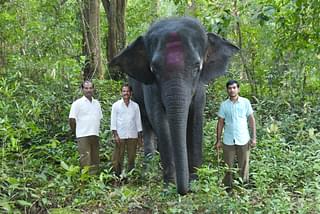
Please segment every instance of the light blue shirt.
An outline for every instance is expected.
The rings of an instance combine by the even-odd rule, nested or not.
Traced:
[[[249,100],[245,98],[239,96],[237,101],[233,103],[230,99],[225,100],[221,105],[218,114],[219,117],[224,119],[224,128],[223,143],[227,145],[244,145],[248,143],[250,139],[249,131],[248,126],[248,118],[253,112],[251,105]]]

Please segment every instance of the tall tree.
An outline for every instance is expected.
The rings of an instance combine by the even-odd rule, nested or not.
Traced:
[[[108,27],[107,48],[107,58],[109,62],[120,50],[124,48],[126,43],[125,20],[125,14],[127,2],[127,0],[102,0],[103,5],[107,16],[108,23],[109,29]],[[109,70],[110,72],[110,77],[113,79],[122,79],[124,76],[119,72],[115,69]]]
[[[197,4],[195,0],[190,0],[192,1],[188,1],[188,5],[185,9],[185,15],[192,16],[196,16],[196,14]]]
[[[254,97],[255,96],[256,98],[257,94],[257,87],[254,80],[255,79],[254,74],[254,69],[249,67],[246,57],[243,53],[244,52],[240,52],[240,56],[243,66],[246,77],[250,83],[251,89]],[[239,10],[238,1],[236,0],[234,0],[233,4],[234,8],[233,9],[234,15],[236,18],[236,30],[238,38],[238,45],[241,50],[243,47],[243,41],[241,29],[241,18]],[[252,51],[251,53],[251,57],[254,58],[255,56],[255,51]],[[251,60],[254,61],[254,59]]]
[[[5,53],[5,47],[6,49],[4,39],[2,39],[1,33],[0,35],[0,68],[5,66],[5,60],[6,62],[5,58],[6,54]]]
[[[149,4],[151,5],[150,16],[152,17],[152,21],[154,21],[159,17],[160,1],[161,0],[154,0]]]
[[[81,17],[83,28],[83,51],[86,57],[85,65],[84,70],[84,79],[91,79],[95,76],[100,77],[98,78],[103,78],[103,75],[101,59],[100,37],[99,30],[99,0],[82,0],[80,6],[81,4]]]

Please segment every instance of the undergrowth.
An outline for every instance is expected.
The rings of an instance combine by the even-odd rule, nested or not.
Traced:
[[[245,189],[237,180],[234,195],[229,197],[221,183],[225,168],[221,161],[221,155],[214,150],[216,118],[215,113],[221,100],[225,96],[223,91],[215,91],[214,87],[209,87],[204,132],[204,164],[198,171],[199,179],[190,184],[191,192],[184,196],[178,195],[174,186],[164,186],[161,177],[161,170],[158,153],[146,164],[143,157],[143,150],[139,150],[136,169],[123,180],[116,179],[111,172],[111,157],[113,146],[110,139],[109,122],[111,104],[120,97],[120,82],[99,80],[94,83],[97,90],[96,97],[101,101],[104,115],[101,131],[101,173],[96,176],[89,176],[86,169],[80,170],[76,145],[70,136],[67,121],[70,105],[74,99],[80,96],[79,82],[71,80],[76,78],[47,79],[39,82],[24,78],[22,74],[17,73],[9,78],[1,78],[0,125],[1,148],[0,211],[7,213],[320,213],[320,131],[318,119],[320,110],[318,98],[312,97],[307,100],[288,100],[283,97],[254,99],[254,106],[258,132],[257,147],[251,151],[251,186]],[[215,93],[215,99],[209,99]]]

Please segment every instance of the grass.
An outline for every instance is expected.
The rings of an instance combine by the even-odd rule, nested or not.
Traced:
[[[128,175],[129,180],[125,183],[117,182],[110,170],[110,154],[113,147],[106,141],[102,146],[102,171],[100,175],[91,177],[84,171],[79,170],[75,145],[72,141],[63,142],[55,141],[54,147],[52,143],[40,146],[35,146],[22,151],[8,153],[3,157],[1,175],[1,200],[0,205],[2,210],[11,213],[19,212],[80,213],[109,212],[116,213],[257,213],[320,213],[320,145],[318,133],[311,138],[305,135],[305,142],[288,144],[282,137],[281,133],[265,133],[264,138],[259,140],[258,147],[251,151],[251,176],[255,186],[247,189],[237,184],[233,196],[228,196],[221,183],[225,168],[217,163],[217,155],[212,146],[213,133],[211,127],[216,121],[208,121],[205,128],[205,162],[199,170],[199,179],[191,184],[192,192],[183,197],[176,193],[175,186],[163,187],[158,155],[151,162],[150,170],[144,171],[142,152],[138,154],[137,168],[132,174]],[[304,134],[309,135],[308,130]]]
[[[162,184],[161,168],[158,154],[153,158],[145,170],[142,150],[138,153],[136,170],[128,176],[127,182],[121,182],[114,177],[111,171],[111,156],[113,149],[108,129],[110,108],[112,103],[118,98],[120,83],[102,81],[97,83],[97,87],[103,89],[97,95],[101,101],[105,113],[103,123],[101,139],[101,173],[96,176],[89,176],[86,169],[80,170],[76,145],[69,137],[66,118],[71,100],[79,95],[71,92],[76,90],[76,82],[61,90],[61,83],[53,83],[47,87],[19,84],[19,91],[14,88],[20,80],[13,79],[12,82],[1,82],[7,92],[1,95],[5,98],[0,104],[3,110],[0,114],[1,157],[0,180],[0,211],[6,213],[320,213],[320,158],[319,107],[311,103],[319,103],[319,99],[301,105],[291,103],[283,104],[281,99],[266,99],[255,103],[258,137],[258,145],[251,153],[250,175],[253,185],[246,189],[237,182],[233,196],[227,194],[222,184],[225,168],[218,159],[217,152],[213,149],[216,122],[214,113],[218,103],[207,102],[204,132],[204,163],[198,171],[199,179],[190,184],[191,192],[184,196],[177,195],[174,185],[166,187]],[[23,91],[32,93],[33,99],[26,99]],[[48,93],[49,89],[55,93]]]

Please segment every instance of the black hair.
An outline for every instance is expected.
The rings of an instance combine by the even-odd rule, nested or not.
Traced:
[[[122,91],[123,87],[128,87],[131,93],[132,91],[132,85],[131,87],[128,83],[124,83],[121,88]]]
[[[229,80],[226,84],[226,88],[228,88],[228,86],[235,84],[236,84],[238,88],[240,87],[239,83],[235,80]]]
[[[90,80],[86,80],[82,82],[81,85],[81,89],[85,88],[84,87],[84,84],[87,83],[91,83],[93,88],[94,88],[94,85],[92,81]]]

